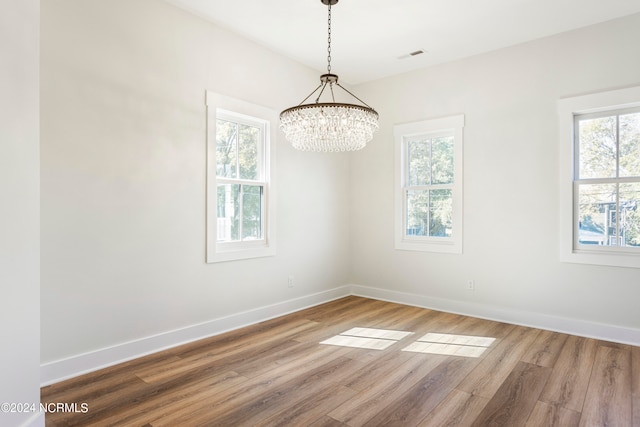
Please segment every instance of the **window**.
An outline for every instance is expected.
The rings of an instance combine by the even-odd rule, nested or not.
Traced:
[[[265,189],[264,164],[262,156],[266,123],[237,116],[232,113],[219,110],[216,121],[216,162],[217,194],[217,242],[239,242],[262,241],[264,236],[263,226]]]
[[[564,183],[561,188],[561,234],[562,244],[561,257],[562,261],[640,268],[640,87],[560,100],[559,104],[561,136],[561,178]]]
[[[588,249],[593,245],[600,246],[598,250],[609,248],[620,250],[627,248],[636,251],[640,248],[640,183],[640,108],[575,115],[574,122],[575,159],[574,164],[574,208],[577,218],[574,224],[577,248]]]
[[[225,261],[275,255],[274,217],[273,212],[274,201],[273,180],[269,173],[273,168],[274,154],[271,148],[273,137],[271,124],[275,117],[275,113],[267,109],[207,91],[208,138],[207,241],[207,262]]]
[[[395,218],[396,249],[456,253],[462,253],[462,129],[464,125],[464,115],[424,121],[394,126],[396,144],[396,213]]]

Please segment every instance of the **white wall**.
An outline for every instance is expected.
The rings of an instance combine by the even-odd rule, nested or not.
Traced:
[[[324,292],[351,283],[457,303],[459,307],[491,307],[640,329],[636,303],[640,296],[640,270],[566,264],[558,262],[558,178],[556,102],[560,97],[640,84],[640,62],[633,43],[640,35],[640,15],[432,68],[359,86],[355,92],[381,113],[381,130],[367,149],[352,155],[321,155],[293,151],[283,139],[278,143],[278,253],[276,257],[205,265],[205,89],[279,110],[299,102],[316,84],[319,74],[159,0],[53,0],[42,3],[41,125],[42,143],[42,252],[42,363],[46,366],[68,364],[65,372],[76,372],[117,360],[119,346],[142,352],[169,343],[152,337],[183,328],[259,310],[269,314],[271,305]],[[393,124],[465,113],[465,231],[463,256],[394,251],[393,247]],[[477,290],[471,294],[464,289],[467,279],[475,279]],[[79,358],[100,353],[104,355],[79,366]],[[296,287],[287,289],[287,276],[295,275]],[[150,345],[135,347],[139,339]]]
[[[39,0],[9,0],[3,2],[0,17],[0,57],[2,61],[0,68],[0,290],[2,294],[0,298],[0,402],[40,404],[39,385],[39,275],[39,104],[38,100],[39,74]],[[10,413],[0,412],[0,426],[44,425],[44,418],[37,413]]]
[[[435,303],[490,313],[485,307],[545,315],[639,329],[640,270],[559,263],[558,196],[558,126],[555,104],[559,98],[640,84],[640,58],[636,43],[640,36],[640,14],[622,19],[439,66],[377,81],[357,87],[358,94],[381,113],[381,129],[374,141],[362,152],[352,156],[351,167],[352,203],[352,283],[377,288],[431,297]],[[458,255],[395,251],[393,237],[393,125],[461,113],[465,114],[464,143],[464,254]],[[476,280],[476,292],[464,290],[468,279]]]
[[[349,250],[348,155],[331,156],[296,152],[281,138],[277,151],[278,212],[277,257],[215,264],[205,264],[205,89],[278,110],[298,103],[318,82],[318,73],[232,34],[160,0],[57,0],[42,2],[42,363],[46,364],[280,302],[336,288],[348,282]],[[295,287],[287,288],[288,275],[295,276]]]

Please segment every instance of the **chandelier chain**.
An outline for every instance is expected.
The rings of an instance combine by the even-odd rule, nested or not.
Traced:
[[[331,3],[329,3],[328,6],[328,55],[327,59],[328,61],[327,70],[330,75],[331,71]]]
[[[328,5],[327,68],[327,74],[320,75],[320,85],[297,106],[286,109],[280,113],[280,127],[294,148],[303,151],[326,152],[340,152],[361,150],[372,139],[374,134],[379,128],[377,112],[347,89],[338,83],[338,76],[331,73],[332,10],[331,6],[337,4],[339,0],[321,0],[322,4]],[[335,86],[358,101],[363,105],[357,105],[348,103],[336,102],[334,91]],[[306,103],[310,98],[318,94],[315,103]],[[329,102],[320,102],[324,93],[325,98],[330,98]]]

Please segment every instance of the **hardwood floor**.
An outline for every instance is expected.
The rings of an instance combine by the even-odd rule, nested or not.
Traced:
[[[357,297],[349,297],[217,336],[175,348],[42,388],[42,402],[87,403],[87,413],[47,413],[46,426],[339,426],[640,426],[640,348]],[[340,339],[359,345],[389,346],[382,350],[331,345],[319,343],[342,333]],[[412,332],[403,338],[381,333],[380,329]],[[410,345],[425,352],[402,351]]]

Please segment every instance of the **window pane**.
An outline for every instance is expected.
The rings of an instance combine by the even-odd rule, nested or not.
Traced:
[[[409,141],[407,145],[408,147],[408,162],[409,186],[426,185],[430,184],[430,171],[431,167],[430,162],[430,140],[421,140],[419,141]]]
[[[578,195],[579,210],[578,215],[579,220],[578,235],[579,244],[586,244],[603,245],[607,246],[616,244],[616,184],[585,184],[579,186]]]
[[[640,176],[640,113],[633,113],[619,116],[620,148],[620,177]]]
[[[243,185],[243,223],[242,236],[243,240],[258,240],[262,238],[262,203],[263,187],[256,185]]]
[[[452,230],[453,201],[452,196],[452,191],[448,189],[442,189],[438,190],[430,190],[430,227],[429,236],[446,237],[450,237]]]
[[[259,180],[259,172],[258,168],[259,162],[258,158],[259,154],[258,150],[260,135],[260,129],[256,127],[240,124],[238,126],[239,136],[238,143],[238,154],[240,179]]]
[[[219,184],[217,190],[217,241],[239,241],[239,203],[240,185],[236,184]]]
[[[406,204],[407,202],[406,211],[406,236],[428,236],[428,220],[429,190],[408,190],[407,193]]]
[[[620,184],[620,194],[619,198],[620,208],[620,213],[618,219],[620,230],[620,237],[619,241],[621,246],[640,246],[640,212],[637,210],[640,203],[640,183],[630,183],[628,184]]]
[[[237,178],[236,164],[237,152],[237,124],[229,121],[217,119],[216,124],[216,173],[218,177]]]
[[[453,183],[454,169],[453,171],[454,141],[453,136],[437,138],[432,140],[432,151],[431,155],[432,169],[432,184],[448,184]]]
[[[616,176],[616,138],[617,128],[615,116],[598,118],[579,121],[579,179],[592,178],[607,178]]]

